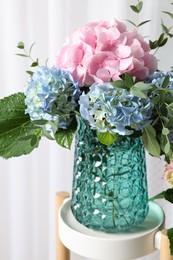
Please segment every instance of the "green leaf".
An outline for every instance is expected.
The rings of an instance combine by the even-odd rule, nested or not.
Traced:
[[[160,46],[160,43],[161,45],[164,40],[165,35],[166,34],[162,33],[157,41],[158,42],[158,46]]]
[[[116,88],[125,89],[127,89],[127,87],[124,82],[123,80],[116,80],[118,81],[110,82],[110,84]]]
[[[33,135],[29,135],[25,136],[22,136],[18,138],[19,141],[23,141],[30,140],[32,139]]]
[[[43,128],[42,131],[42,136],[44,136],[50,140],[55,140],[50,133]]]
[[[165,38],[162,42],[162,43],[159,44],[159,47],[161,47],[165,45],[167,43],[168,39],[169,38]]]
[[[70,126],[66,129],[58,129],[54,135],[54,137],[57,143],[61,146],[65,148],[70,149],[71,147],[74,135],[75,132],[77,127],[76,122],[72,122]]]
[[[29,51],[29,56],[31,53],[32,49],[35,44],[35,42],[31,44]]]
[[[166,34],[169,34],[169,29],[163,24],[163,20],[161,25],[163,30]]]
[[[161,25],[164,33],[171,38],[173,37],[173,33],[172,35],[170,32],[172,29],[172,25],[170,28],[166,27],[164,23],[163,24],[163,20],[161,20]]]
[[[156,133],[154,128],[150,125],[148,125],[144,130],[142,137],[144,144],[144,145],[146,149],[152,156],[159,157],[160,155],[160,147],[158,142],[156,138]]]
[[[26,73],[30,75],[32,77],[34,73],[33,71],[26,71]]]
[[[147,95],[148,90],[154,89],[153,88],[153,87],[149,85],[142,82],[140,82],[136,83],[136,84],[132,86],[131,91],[133,94],[134,95],[140,98],[145,98],[149,97]]]
[[[166,89],[167,93],[170,94],[173,97],[173,90],[170,89]],[[172,101],[172,100],[171,100]],[[172,103],[172,102],[171,103]]]
[[[149,40],[150,49],[154,49],[158,48],[158,41],[156,40],[157,41],[153,41]]]
[[[142,22],[137,26],[139,27],[151,21],[152,20],[147,20]]]
[[[149,199],[152,200],[161,199],[165,198],[165,191],[162,192],[156,195]]]
[[[173,14],[169,12],[165,11],[162,12],[168,15],[173,19]]]
[[[24,54],[16,54],[17,56],[26,57],[28,58],[28,55]]]
[[[173,228],[171,228],[167,230],[167,234],[170,244],[170,254],[173,255]]]
[[[125,20],[130,23],[134,26],[137,27],[135,23],[130,20]]]
[[[48,120],[47,120],[41,119],[43,120],[33,120],[33,123],[36,125],[42,126],[48,123]]]
[[[118,136],[118,134],[113,134],[107,131],[108,132],[100,133],[102,132],[97,132],[97,136],[99,141],[104,144],[108,146],[112,144],[117,140]]]
[[[45,66],[49,66],[48,65],[49,58],[47,58],[45,62]]]
[[[159,115],[152,123],[152,126],[156,125],[160,119]]]
[[[143,6],[143,2],[141,0],[136,6],[132,5],[130,5],[131,9],[136,13],[140,13],[140,11],[141,11]]]
[[[160,100],[160,97],[159,96],[155,96],[154,98],[153,96],[153,101],[156,106],[159,102]]]
[[[141,0],[136,6],[138,10],[139,13],[141,11],[143,6],[143,2]]]
[[[166,125],[169,121],[169,119],[167,117],[161,116],[160,117],[164,122]]]
[[[162,88],[166,88],[168,85],[170,80],[170,76],[168,74],[164,79],[162,84]]]
[[[165,154],[168,154],[170,151],[170,144],[168,136],[163,134],[163,132],[160,138],[160,146],[162,150]]]
[[[31,139],[31,143],[30,143],[33,148],[37,143],[38,139],[36,135],[33,135]]]
[[[173,103],[169,105],[167,103],[166,106],[168,113],[169,117],[173,117]]]
[[[173,203],[173,188],[169,189],[167,189],[167,190],[160,193],[151,198],[150,199],[150,200],[163,199],[164,199],[172,203]]]
[[[162,134],[167,136],[170,132],[169,129],[164,127],[162,130]]]
[[[14,156],[19,156],[30,153],[32,150],[38,146],[41,136],[41,132],[39,126],[36,130],[29,127],[34,125],[27,114],[24,113],[26,108],[24,100],[26,99],[23,93],[17,93],[15,94],[0,100],[0,156],[6,158],[10,158]],[[31,140],[33,135],[37,135],[37,141],[33,147],[31,144]],[[26,138],[26,140],[20,141],[21,136]]]
[[[38,62],[33,62],[31,65],[31,67],[37,67],[38,66]]]
[[[136,13],[139,13],[139,11],[137,7],[138,6],[130,5],[131,9]]]
[[[132,87],[134,83],[133,78],[129,73],[125,73],[124,78],[125,85],[129,88],[131,88]]]
[[[173,203],[173,188],[166,190],[165,193],[165,199],[170,202]]]
[[[150,39],[149,44],[151,49],[156,49],[156,48],[164,46],[168,40],[167,36],[165,39],[165,33],[162,33],[159,37],[159,39],[154,41],[151,41]],[[162,27],[163,29],[163,26]]]
[[[170,148],[170,142],[168,141],[165,146],[164,149],[164,151],[166,155],[169,154]]]
[[[23,48],[25,47],[23,42],[20,41],[17,46],[17,48],[21,49],[25,49]]]
[[[171,39],[173,36],[173,34],[169,33],[168,34],[168,35]]]

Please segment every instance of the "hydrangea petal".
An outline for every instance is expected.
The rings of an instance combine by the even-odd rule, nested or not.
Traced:
[[[79,82],[80,87],[85,86],[90,82],[92,83],[92,78],[96,82],[102,82],[102,78],[106,75],[102,76],[100,72],[101,70],[105,73],[106,69],[111,75],[109,81],[126,72],[130,73],[134,76],[140,76],[140,78],[146,77],[157,69],[157,62],[154,56],[149,53],[150,49],[148,43],[144,41],[143,37],[135,30],[131,32],[127,30],[125,24],[114,19],[110,21],[99,21],[90,23],[76,30],[71,36],[58,55],[57,60],[57,65],[64,69],[70,70],[75,77],[79,74],[79,78],[76,78]],[[117,62],[118,66],[114,69],[117,71],[113,73],[113,67],[108,68],[105,59],[110,56]],[[133,59],[138,59],[139,64],[144,64],[139,73],[139,69],[134,69]],[[76,73],[77,68],[81,69],[81,73]]]

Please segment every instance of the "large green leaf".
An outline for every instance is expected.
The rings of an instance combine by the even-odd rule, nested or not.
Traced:
[[[17,156],[21,156],[21,155],[30,153],[36,146],[37,148],[41,135],[41,129],[36,127],[32,127],[33,125],[29,117],[25,112],[26,107],[24,101],[25,97],[23,93],[17,93],[15,94],[0,100],[0,156],[6,158]]]
[[[107,131],[107,132],[102,133],[100,132],[97,133],[98,139],[100,142],[108,146],[114,143],[117,139],[119,135],[117,134],[113,134]]]
[[[159,157],[160,155],[160,147],[158,142],[156,138],[156,133],[154,128],[150,125],[148,126],[144,129],[144,131],[142,137],[144,144],[144,145],[146,149],[152,156]]]
[[[66,129],[58,129],[54,135],[54,137],[57,143],[61,146],[65,148],[70,149],[73,141],[74,136],[77,126],[77,125],[76,121],[73,121],[70,126]]]

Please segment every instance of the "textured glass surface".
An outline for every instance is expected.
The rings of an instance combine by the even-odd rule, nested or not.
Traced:
[[[144,148],[140,138],[136,138],[120,137],[112,146],[107,146],[100,143],[97,138],[95,131],[91,130],[85,122],[80,120],[80,125],[76,136],[75,151],[74,166],[73,187],[71,208],[75,217],[79,222],[88,227],[94,229],[112,233],[127,230],[143,222],[148,212],[148,199],[146,175],[146,164]]]

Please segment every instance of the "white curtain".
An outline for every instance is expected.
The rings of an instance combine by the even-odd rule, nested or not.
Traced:
[[[69,151],[61,148],[51,141],[42,140],[39,148],[29,155],[8,160],[0,159],[0,260],[55,260],[55,205],[54,201],[56,192],[62,190],[71,191],[73,158],[73,150]],[[132,19],[134,15],[130,11],[129,5],[137,1],[121,0],[24,0],[1,0],[0,17],[0,96],[1,98],[15,92],[23,90],[26,81],[28,77],[25,71],[28,70],[29,61],[15,55],[18,51],[16,46],[19,41],[24,41],[27,49],[33,42],[37,42],[33,51],[33,55],[40,58],[40,63],[44,63],[49,56],[49,64],[54,65],[56,58],[56,54],[61,47],[65,38],[74,29],[89,22],[104,19],[110,19],[114,17],[120,20]],[[153,22],[144,26],[140,33],[146,36],[150,35],[153,40],[160,34],[160,15],[170,22],[169,18],[162,14],[160,10],[170,10],[170,0],[158,1],[160,0],[144,0],[144,9],[141,15],[141,20],[153,19]],[[159,160],[147,156],[149,191],[149,195],[152,196],[167,186],[161,178],[161,174],[163,167],[163,163]],[[171,65],[172,53],[172,43],[170,40],[166,49],[158,51],[159,64],[160,68],[168,70]],[[158,251],[153,254],[140,259],[158,260]],[[171,212],[167,217],[167,227],[171,226]],[[72,259],[76,260],[85,259],[72,253]],[[168,205],[165,201],[163,206],[166,212]]]

